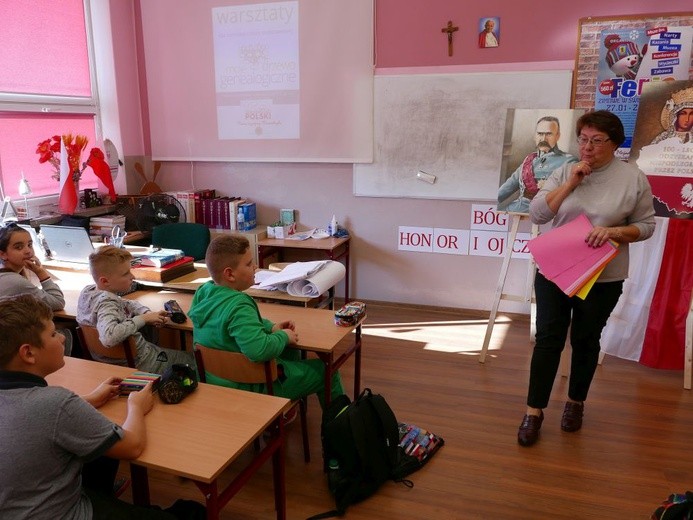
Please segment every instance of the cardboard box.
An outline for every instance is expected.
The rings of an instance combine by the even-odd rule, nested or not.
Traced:
[[[293,233],[294,225],[284,225],[282,226],[268,226],[267,231],[268,238],[273,238],[282,239],[286,238]]]

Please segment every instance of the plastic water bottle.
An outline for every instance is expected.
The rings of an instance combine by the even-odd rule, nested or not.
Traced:
[[[342,478],[339,462],[335,459],[330,459],[328,465],[328,487],[331,493],[335,494],[337,488]]]
[[[333,214],[332,218],[328,227],[328,234],[331,236],[335,236],[337,232],[338,225],[337,223],[336,216]]]
[[[237,220],[237,228],[240,232],[245,230],[245,222],[244,215],[242,209],[238,209]]]

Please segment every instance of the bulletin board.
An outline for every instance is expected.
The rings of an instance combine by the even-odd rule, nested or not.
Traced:
[[[665,26],[693,26],[693,12],[682,13],[646,14],[641,15],[606,17],[588,17],[579,19],[576,64],[576,73],[573,79],[571,95],[571,108],[593,109],[595,105],[597,74],[598,76],[600,35],[605,30]],[[693,58],[692,56],[690,67],[692,78],[693,76]]]
[[[359,196],[488,201],[497,199],[507,112],[507,108],[539,108],[546,109],[569,108],[572,70],[548,71],[437,74],[384,75],[375,77],[374,92],[374,162],[366,164],[355,164],[353,174],[354,195]],[[433,182],[426,182],[416,176],[420,170],[436,178]]]

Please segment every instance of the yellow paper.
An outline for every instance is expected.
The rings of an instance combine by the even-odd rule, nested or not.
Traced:
[[[596,272],[594,276],[587,281],[580,289],[575,295],[584,300],[594,284],[599,276],[602,272],[606,266],[605,264],[603,267]]]

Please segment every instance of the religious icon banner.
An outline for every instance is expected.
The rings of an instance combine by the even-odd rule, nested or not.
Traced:
[[[634,132],[630,161],[634,163],[647,175],[653,191],[656,215],[677,218],[693,218],[693,80],[683,81],[651,82],[644,86]]]

